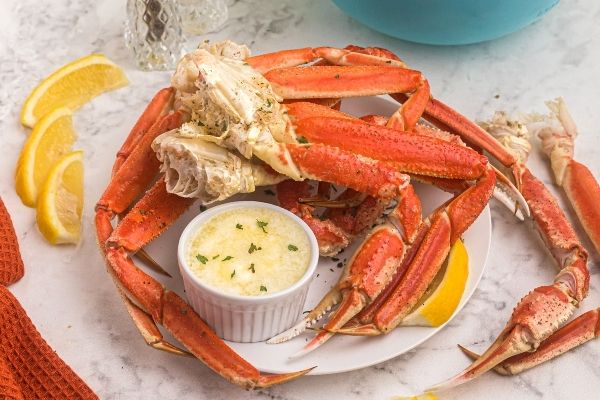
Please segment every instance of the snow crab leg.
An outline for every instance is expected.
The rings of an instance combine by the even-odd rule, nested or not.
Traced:
[[[588,255],[563,212],[552,195],[540,180],[535,177],[524,164],[525,160],[522,152],[508,150],[482,129],[474,126],[467,136],[481,143],[489,143],[491,149],[499,154],[499,160],[512,171],[516,185],[529,205],[532,221],[550,252],[558,264],[559,270],[552,285],[540,286],[528,294],[517,304],[507,325],[487,351],[462,372],[449,380],[431,388],[433,390],[444,390],[466,382],[477,377],[507,360],[524,353],[534,352],[562,326],[566,323],[582,300],[586,297],[589,287],[589,272],[587,268]],[[576,339],[569,335],[557,335],[555,340],[565,351]],[[536,359],[540,362],[558,354],[547,351],[539,354]],[[574,329],[574,334],[581,334],[581,342],[587,334]]]
[[[437,390],[446,389],[473,379],[505,360],[522,353],[534,351],[563,324],[568,320],[575,308],[587,294],[589,283],[589,273],[587,267],[587,252],[580,243],[566,217],[546,187],[527,168],[517,154],[510,151],[480,127],[437,99],[431,98],[425,106],[423,116],[439,128],[457,134],[469,145],[486,150],[491,155],[512,172],[516,185],[526,202],[531,213],[531,218],[539,233],[557,262],[560,270],[553,285],[539,287],[523,298],[516,307],[510,320],[505,329],[493,345],[467,369],[455,377],[430,389]],[[397,56],[385,49],[348,46],[351,51],[398,60]],[[580,197],[576,202],[582,210],[589,211],[590,205],[589,199],[581,199],[581,192],[578,188],[573,190],[573,194],[577,193]],[[402,102],[407,101],[408,95],[401,93],[396,93],[391,96]]]
[[[401,134],[395,129],[370,124],[346,117],[336,118],[331,116],[317,117],[310,113],[301,115],[302,106],[313,110],[319,106],[298,104],[289,109],[296,132],[306,138],[310,144],[315,143],[331,145],[354,153],[384,161],[404,172],[471,180],[478,182],[433,215],[426,223],[428,227],[413,261],[404,275],[405,284],[391,294],[388,300],[392,305],[394,299],[408,300],[405,312],[419,299],[441,266],[451,245],[479,214],[487,202],[496,182],[495,171],[487,165],[486,159],[470,149],[432,136]],[[274,343],[293,337],[339,301],[338,308],[320,333],[298,355],[304,354],[318,347],[337,331],[350,332],[342,327],[377,297],[394,276],[402,261],[406,248],[414,241],[420,226],[420,206],[412,190],[400,195],[394,214],[404,237],[391,224],[378,228],[366,239],[349,264],[345,273],[336,287],[300,324],[270,341]],[[384,306],[381,312],[388,319],[378,331],[383,332],[397,326],[404,313],[395,306]],[[363,326],[359,333],[367,333]],[[417,209],[416,213],[404,211]],[[434,162],[443,159],[444,163]],[[402,298],[404,293],[409,299]]]
[[[556,183],[563,188],[583,227],[599,254],[600,252],[600,207],[600,186],[590,170],[584,165],[573,159],[574,149],[574,142],[577,135],[577,128],[563,99],[559,98],[546,103],[551,111],[551,115],[540,122],[542,126],[537,128],[538,135],[542,142],[542,148],[545,154],[549,157],[554,174]]]
[[[186,354],[182,350],[164,340],[155,324],[160,323],[195,356],[226,379],[245,388],[266,387],[293,379],[308,373],[311,369],[285,374],[263,375],[226,345],[186,302],[174,293],[166,289],[156,280],[135,266],[127,252],[134,253],[161,233],[193,203],[194,199],[180,197],[166,192],[164,180],[160,179],[143,196],[123,218],[113,231],[111,219],[127,210],[139,195],[151,184],[158,172],[159,163],[150,145],[156,136],[179,126],[185,116],[179,112],[147,114],[148,108],[141,119],[157,117],[156,122],[140,121],[136,126],[151,126],[145,133],[132,132],[140,137],[132,147],[131,152],[117,171],[96,207],[96,224],[99,244],[106,258],[108,269],[125,300],[129,312],[145,340],[151,347],[177,354]]]

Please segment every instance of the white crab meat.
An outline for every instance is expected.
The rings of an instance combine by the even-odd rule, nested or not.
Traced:
[[[189,197],[198,198],[205,204],[225,199],[235,194],[253,192],[256,186],[276,184],[287,178],[270,170],[263,165],[249,161],[211,142],[190,138],[182,138],[175,129],[159,136],[154,141],[152,146],[162,164],[161,171],[165,173],[167,191],[182,197]]]
[[[549,115],[541,115],[536,113],[524,114],[510,117],[504,112],[496,112],[491,121],[480,123],[482,127],[491,134],[504,146],[516,156],[521,163],[526,161],[532,148],[529,139],[529,134],[540,137],[543,152],[551,159],[551,164],[557,184],[561,185],[565,174],[567,165],[573,157],[575,139],[577,135],[577,128],[563,99],[560,97],[552,101],[547,101],[546,104],[550,111]]]
[[[250,55],[247,47],[228,41],[212,45],[205,44],[182,58],[172,78],[172,85],[177,91],[176,106],[187,110],[192,118],[178,130],[177,136],[183,138],[192,138],[211,142],[237,152],[247,159],[256,157],[266,163],[278,172],[294,179],[301,180],[303,176],[293,162],[283,143],[296,142],[286,112],[279,103],[281,99],[273,90],[269,82],[258,72],[242,60]]]
[[[543,116],[537,116],[529,126],[529,129],[541,139],[542,148],[544,152],[551,160],[551,164],[557,184],[562,185],[567,166],[574,155],[574,142],[577,135],[577,128],[562,97],[560,97],[552,101],[547,101],[546,104],[550,111],[549,115]]]

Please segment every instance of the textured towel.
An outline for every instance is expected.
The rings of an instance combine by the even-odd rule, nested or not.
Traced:
[[[17,240],[10,216],[1,199],[0,200],[0,285],[7,286],[17,281],[23,276],[24,272],[23,262],[20,254]]]
[[[23,276],[23,264],[11,220],[0,198],[0,399],[98,399],[93,392],[54,351],[41,336],[15,297],[3,286],[15,282]]]

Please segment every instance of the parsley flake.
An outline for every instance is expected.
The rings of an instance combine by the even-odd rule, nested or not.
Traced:
[[[262,229],[264,233],[268,233],[265,229],[265,228],[268,224],[268,222],[261,221],[257,219],[256,222],[257,222],[257,226],[261,229]]]
[[[253,263],[251,263],[250,267],[247,269],[251,270],[252,273],[255,273],[255,264]]]
[[[206,263],[208,260],[208,258],[200,254],[197,254],[196,257],[197,260],[203,264],[207,264]]]
[[[230,279],[233,279],[234,275],[235,277],[236,271],[235,269],[234,269],[230,276]]]
[[[238,223],[236,225],[237,230],[238,229],[243,230],[243,225]]]
[[[219,254],[216,255],[212,257],[213,260],[218,258],[219,256]]]
[[[297,136],[297,138],[296,139],[298,143],[304,144],[308,143],[307,137],[306,139],[304,136]]]
[[[288,246],[288,250],[293,251],[297,251],[298,249],[298,247],[292,244],[289,244]]]
[[[267,290],[266,286],[262,285],[260,287],[260,291],[268,292],[267,291]]]
[[[230,256],[226,256],[222,261],[227,261],[232,259],[235,257]]]
[[[256,251],[261,250],[262,250],[262,247],[258,247],[253,243],[252,242],[248,250],[248,253],[251,254]]]

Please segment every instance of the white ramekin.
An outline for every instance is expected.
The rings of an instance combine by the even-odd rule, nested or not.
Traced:
[[[302,312],[309,286],[317,266],[319,253],[316,237],[305,222],[292,213],[280,207],[267,203],[251,201],[240,201],[228,203],[211,208],[201,213],[190,222],[181,235],[178,246],[178,261],[187,297],[192,307],[216,332],[223,339],[238,342],[256,342],[265,340],[291,327],[298,319]],[[300,225],[308,236],[310,245],[310,261],[306,272],[294,285],[280,292],[259,296],[246,296],[224,293],[202,282],[191,270],[185,257],[190,241],[190,237],[209,219],[219,214],[237,208],[266,208],[284,215]]]

